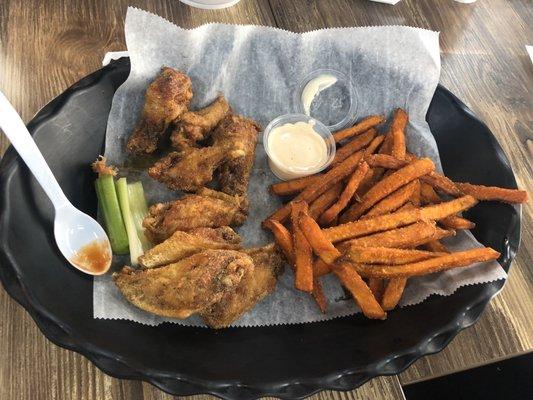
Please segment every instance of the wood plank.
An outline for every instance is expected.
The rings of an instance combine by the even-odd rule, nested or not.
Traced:
[[[106,51],[124,50],[123,21],[127,5],[131,4],[158,14],[185,27],[193,27],[210,21],[232,23],[275,25],[298,32],[326,27],[397,24],[418,26],[442,31],[441,38],[443,68],[441,82],[472,107],[497,136],[505,151],[509,155],[520,185],[533,194],[531,156],[533,147],[531,94],[532,90],[531,63],[523,46],[533,40],[528,25],[533,16],[528,0],[507,1],[503,0],[482,1],[469,5],[429,0],[404,0],[394,7],[362,0],[305,1],[301,0],[242,1],[236,6],[226,10],[208,11],[193,9],[173,0],[126,1],[86,0],[45,2],[34,0],[22,2],[7,0],[0,3],[0,89],[10,98],[25,120],[29,120],[38,109],[74,82],[98,68]],[[0,323],[0,355],[0,398],[19,399],[45,398],[50,399],[166,399],[172,397],[146,383],[118,380],[107,376],[80,355],[61,349],[47,341],[24,310],[4,292],[0,290],[0,311],[4,317]],[[532,207],[528,204],[524,209],[523,242],[506,287],[475,326],[464,331],[442,352],[419,361],[401,376],[402,383],[414,382],[533,349],[533,336],[530,332],[533,310],[531,294],[533,286],[532,257],[533,246]],[[377,378],[355,391],[346,393],[324,392],[313,398],[403,398],[397,377]],[[0,133],[0,155],[7,146],[7,140]]]
[[[378,377],[368,382],[356,390],[347,392],[325,391],[319,393],[307,398],[310,400],[400,400],[405,399],[402,389],[396,377]],[[143,384],[143,400],[168,400],[176,398],[158,390],[147,384]],[[200,396],[191,396],[190,400],[215,400],[215,397],[206,395]],[[265,397],[264,400],[274,400],[277,398],[271,397]]]

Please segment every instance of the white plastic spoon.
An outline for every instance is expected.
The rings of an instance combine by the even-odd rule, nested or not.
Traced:
[[[111,246],[106,233],[100,224],[91,217],[74,207],[66,197],[41,153],[19,115],[4,95],[0,91],[0,126],[51,201],[55,209],[54,234],[58,248],[71,265],[83,272],[92,275],[101,275],[108,271],[111,264]],[[104,268],[101,264],[97,270],[92,271],[90,267],[84,268],[78,265],[73,260],[81,249],[90,244],[97,244],[107,262]]]

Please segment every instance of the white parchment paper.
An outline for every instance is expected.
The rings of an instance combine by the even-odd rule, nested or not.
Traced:
[[[395,26],[329,29],[297,34],[269,27],[210,24],[191,30],[185,30],[155,15],[129,7],[125,26],[126,40],[131,63],[131,74],[115,94],[108,122],[105,154],[111,163],[121,166],[127,161],[124,145],[136,122],[142,107],[146,88],[162,66],[169,66],[187,73],[192,79],[194,96],[191,108],[203,107],[214,99],[218,92],[223,92],[235,111],[256,120],[264,126],[276,116],[297,111],[294,94],[301,79],[315,69],[334,68],[351,78],[357,93],[359,117],[371,114],[390,114],[395,107],[406,108],[411,116],[407,136],[409,151],[432,158],[440,169],[438,150],[424,118],[438,82],[440,71],[438,33],[415,28]],[[292,273],[288,269],[279,281],[275,292],[236,322],[233,326],[256,326],[321,321],[360,312],[353,301],[346,298],[342,289],[333,276],[323,278],[324,289],[329,300],[329,309],[326,315],[320,313],[309,295],[294,290]],[[409,280],[400,306],[417,304],[432,294],[449,295],[461,286],[505,279],[506,274],[496,261]],[[268,192],[269,185],[277,180],[268,168],[267,158],[260,142],[248,191],[251,206],[248,221],[238,230],[247,246],[261,245],[273,240],[260,226],[261,221],[281,205],[281,200]],[[114,285],[110,273],[94,280],[94,318],[126,319],[152,325],[170,321],[185,325],[204,325],[197,316],[184,320],[169,320],[142,311],[128,303]],[[149,203],[177,198],[181,194],[169,191],[142,172],[130,172],[130,178],[143,180]],[[461,232],[457,237],[446,240],[445,244],[453,251],[480,246],[470,233]],[[115,270],[123,265],[124,260],[116,260]]]

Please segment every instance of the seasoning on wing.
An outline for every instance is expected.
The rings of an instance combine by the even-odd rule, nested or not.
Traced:
[[[114,282],[129,302],[141,309],[161,316],[184,319],[193,314],[201,311],[220,301],[226,293],[234,291],[244,277],[253,271],[254,265],[251,257],[241,252],[229,250],[208,250],[195,254],[178,262],[160,268],[137,270],[127,267],[112,275]]]
[[[225,143],[230,142],[234,148],[238,149],[239,156],[226,158],[219,171],[219,180],[221,191],[234,195],[242,195],[246,193],[250,174],[253,166],[255,155],[255,150],[258,134],[261,128],[254,120],[237,115],[231,114],[225,117],[213,133],[215,145],[218,143]]]
[[[143,224],[147,237],[154,243],[159,243],[170,237],[177,230],[187,231],[199,227],[208,227],[215,228],[225,226],[239,226],[246,220],[248,205],[247,199],[243,196],[232,196],[209,189],[203,188],[195,194],[186,195],[177,200],[166,203],[159,203],[150,207],[148,216],[144,219]]]
[[[229,114],[218,124],[213,133],[213,145],[201,148],[189,147],[180,152],[173,152],[161,159],[148,170],[149,175],[174,190],[195,191],[212,181],[214,172],[220,167],[220,180],[221,190],[229,194],[245,195],[251,169],[254,161],[255,149],[259,127],[254,121],[240,116]]]
[[[141,117],[134,131],[128,140],[126,147],[132,153],[140,155],[153,153],[157,148],[161,140],[164,136],[170,124],[184,113],[187,109],[193,94],[191,80],[187,75],[168,67],[164,67],[156,78],[149,86],[146,92],[144,106]]]
[[[172,146],[180,152],[190,147],[198,147],[198,142],[206,139],[208,135],[230,111],[230,106],[221,93],[214,102],[202,109],[197,111],[188,111],[183,114],[176,123],[176,126],[171,135]]]
[[[236,250],[241,248],[241,238],[234,230],[227,226],[216,228],[196,228],[187,232],[179,231],[174,232],[168,239],[149,250],[139,257],[139,262],[143,268],[152,268],[176,262],[195,253],[210,249],[227,249]]]
[[[154,179],[165,184],[169,188],[174,190],[195,191],[212,181],[214,172],[222,163],[228,155],[228,148],[219,146],[212,146],[200,148],[190,148],[182,152],[172,152],[158,161],[148,169],[148,174]]]
[[[251,257],[254,263],[254,268],[252,271],[248,270],[235,290],[226,292],[219,301],[214,304],[200,313],[206,324],[213,328],[220,328],[227,327],[245,313],[251,309],[260,301],[269,294],[274,291],[277,281],[277,277],[283,272],[283,262],[282,257],[274,243],[260,248],[248,249],[243,250]]]

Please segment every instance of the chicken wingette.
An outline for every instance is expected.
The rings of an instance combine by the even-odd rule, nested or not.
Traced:
[[[225,226],[238,226],[243,224],[246,219],[248,210],[248,203],[246,198],[241,196],[232,196],[209,189],[203,188],[195,194],[186,195],[177,200],[165,203],[158,203],[150,207],[148,216],[142,221],[146,236],[154,243],[159,243],[167,239],[176,231],[188,231],[195,228],[202,227],[215,228]]]
[[[176,262],[191,255],[204,250],[213,249],[230,249],[235,250],[241,248],[241,238],[234,230],[229,227],[226,226],[215,229],[211,228],[196,228],[187,232],[181,231],[174,232],[169,238],[145,252],[138,260],[141,266],[145,268],[152,268]]]
[[[113,280],[126,299],[140,309],[165,317],[184,319],[207,308],[221,300],[227,292],[233,292],[240,283],[242,279],[253,271],[254,265],[251,257],[242,252],[227,250],[208,250],[193,255],[178,262],[161,267],[151,269],[135,270],[129,267],[125,267],[119,272],[113,273]]]

